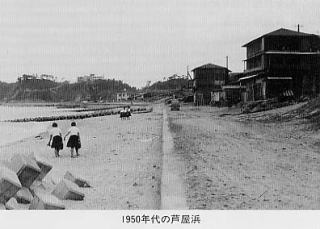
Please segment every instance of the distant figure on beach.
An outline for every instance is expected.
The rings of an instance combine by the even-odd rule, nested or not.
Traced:
[[[127,111],[127,118],[130,119],[131,115],[131,111],[130,106],[128,106]]]
[[[126,117],[126,107],[124,107],[123,110],[120,111],[120,116],[121,120],[124,120]]]
[[[79,130],[76,126],[76,124],[77,123],[73,122],[71,123],[71,127],[66,134],[64,138],[64,141],[69,134],[71,134],[70,135],[69,139],[67,143],[67,147],[70,147],[71,154],[71,158],[74,158],[74,150],[76,151],[76,155],[77,157],[79,156],[79,152],[78,152],[81,147],[80,135],[80,131]]]
[[[62,135],[61,130],[58,126],[57,123],[54,122],[52,125],[52,130],[51,128],[49,135],[50,133],[50,138],[48,143],[49,144],[47,145],[52,147],[50,148],[54,148],[54,152],[56,157],[59,157],[59,151],[63,149]],[[51,145],[50,144],[51,141]]]
[[[131,113],[130,106],[126,106],[128,107],[124,107],[123,110],[120,111],[120,116],[121,120],[130,119]]]

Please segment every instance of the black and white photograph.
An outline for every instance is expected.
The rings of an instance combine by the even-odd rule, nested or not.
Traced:
[[[43,214],[45,209],[52,216],[77,212],[81,223],[85,212],[103,214],[120,227],[144,227],[148,226],[222,228],[230,223],[230,228],[244,228],[245,222],[259,219],[258,213],[269,214],[297,228],[299,224],[293,223],[309,210],[305,217],[320,217],[320,201],[320,2],[316,0],[160,0],[0,0],[0,211],[0,220],[11,217],[8,224],[15,223],[10,214]],[[295,213],[289,219],[281,215],[289,212]],[[274,227],[283,225],[274,219]],[[242,213],[245,217],[232,217]],[[94,220],[90,226],[96,228]],[[57,225],[64,221],[56,220]]]

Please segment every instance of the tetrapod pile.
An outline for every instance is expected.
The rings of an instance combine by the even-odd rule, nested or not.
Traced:
[[[84,179],[76,177],[71,173],[67,171],[62,179],[57,182],[48,182],[44,180],[48,173],[52,170],[52,166],[42,160],[35,157],[34,154],[16,154],[8,161],[0,162],[0,209],[5,210],[37,210],[54,210],[52,209],[62,210],[66,208],[62,200],[67,200],[82,201],[85,196],[81,189],[90,187],[89,183]]]

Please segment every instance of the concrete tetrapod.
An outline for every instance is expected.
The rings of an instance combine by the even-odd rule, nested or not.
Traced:
[[[16,172],[22,186],[29,188],[32,184],[37,178],[40,175],[41,171],[35,160],[32,156],[28,156],[17,154],[11,158],[11,165],[10,165],[13,171]]]
[[[84,194],[79,190],[78,186],[71,182],[71,181],[64,179],[62,179],[57,185],[53,191],[52,194],[62,200],[83,200],[84,198]]]
[[[35,195],[35,192],[40,191],[45,191],[46,189],[42,183],[41,181],[35,181],[29,188],[30,191],[33,196]]]
[[[0,203],[1,203],[5,204],[8,200],[16,194],[22,186],[15,172],[6,167],[2,165],[0,165]]]
[[[52,166],[41,160],[38,160],[37,158],[36,162],[37,164],[41,170],[40,174],[37,178],[38,181],[42,181],[43,178],[51,171],[52,167]]]
[[[11,198],[5,205],[6,209],[9,210],[27,210],[28,208],[28,206],[21,204],[19,204],[15,198]]]
[[[91,187],[89,183],[85,180],[81,178],[77,177],[76,177],[68,171],[67,171],[65,175],[64,174],[64,178],[74,183],[80,187],[84,188],[88,188]]]
[[[50,172],[53,167],[49,164],[47,163],[42,159],[36,158],[34,154],[34,152],[32,152],[28,154],[27,154],[26,158],[27,157],[37,162],[35,163],[37,164],[41,171],[39,176],[38,176],[36,180],[38,181],[42,181],[45,176]]]
[[[17,192],[15,197],[18,203],[23,204],[29,204],[31,203],[33,199],[33,195],[32,194],[28,188],[23,187]]]
[[[64,210],[65,208],[65,207],[61,201],[53,195],[42,192],[35,192],[35,194],[34,198],[29,207],[29,210]]]

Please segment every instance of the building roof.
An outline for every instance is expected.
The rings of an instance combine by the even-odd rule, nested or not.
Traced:
[[[302,33],[304,32],[299,32],[292,30],[281,28],[279,29],[274,31],[266,34],[263,36],[309,36],[314,34]]]
[[[242,46],[242,47],[246,47],[247,46],[255,41],[264,37],[275,36],[307,36],[316,36],[315,34],[311,34],[300,32],[299,32],[292,30],[281,28],[279,29],[274,31],[263,35],[249,42]]]
[[[200,69],[226,69],[228,68],[224,67],[210,63],[203,65],[193,69],[192,71],[194,71]]]

